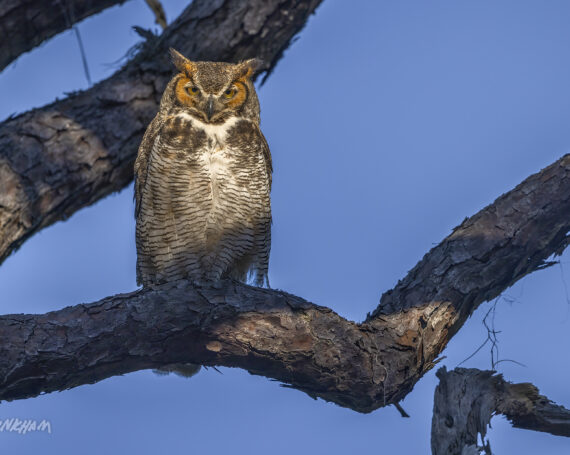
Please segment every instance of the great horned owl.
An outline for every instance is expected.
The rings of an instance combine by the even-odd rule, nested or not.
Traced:
[[[271,219],[270,198],[272,168],[270,151],[259,126],[259,103],[252,80],[259,61],[252,59],[236,64],[217,62],[193,62],[171,48],[172,60],[178,71],[166,87],[158,112],[146,131],[135,162],[135,201],[137,261],[137,283],[147,286],[184,278],[196,283],[214,282],[227,276],[244,282],[250,277],[257,286],[268,285],[268,267]]]

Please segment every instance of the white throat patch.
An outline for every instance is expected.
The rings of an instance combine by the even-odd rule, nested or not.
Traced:
[[[181,113],[176,116],[186,120],[190,120],[193,127],[203,130],[208,137],[212,138],[214,142],[221,145],[224,144],[228,132],[238,121],[242,120],[242,117],[232,117],[223,123],[219,124],[215,124],[205,123],[186,113]]]

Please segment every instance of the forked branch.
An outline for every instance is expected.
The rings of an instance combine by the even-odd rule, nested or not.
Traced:
[[[481,449],[491,455],[490,441],[485,441],[486,431],[494,414],[503,414],[511,421],[514,427],[530,430],[545,432],[555,435],[570,437],[570,410],[557,405],[538,393],[538,389],[530,383],[513,384],[505,381],[501,375],[491,371],[458,368],[448,373],[444,366],[436,373],[440,381],[435,392],[431,439],[432,455],[459,455],[471,453],[479,454]],[[484,447],[478,446],[479,434],[484,442]]]

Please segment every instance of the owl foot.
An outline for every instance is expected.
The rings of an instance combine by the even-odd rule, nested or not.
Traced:
[[[176,364],[170,364],[160,368],[151,370],[158,375],[167,375],[171,373],[174,373],[179,376],[189,378],[193,376],[199,372],[202,366],[198,365],[189,363],[178,363]]]

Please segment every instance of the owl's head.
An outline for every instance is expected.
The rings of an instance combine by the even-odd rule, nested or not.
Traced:
[[[191,61],[175,50],[170,48],[173,63],[179,72],[171,81],[168,88],[170,100],[177,110],[181,110],[205,123],[219,124],[234,116],[246,117],[259,122],[259,104],[253,83],[252,78],[259,66],[259,61],[255,59],[246,60],[236,64],[220,62],[209,62]]]

